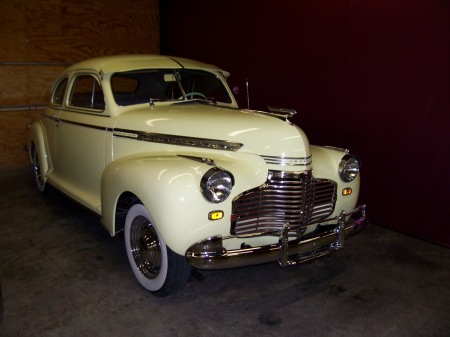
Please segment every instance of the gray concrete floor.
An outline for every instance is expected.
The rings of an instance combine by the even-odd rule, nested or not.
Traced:
[[[146,292],[136,281],[129,267],[121,237],[111,238],[102,228],[97,217],[57,193],[46,197],[38,193],[28,169],[0,170],[0,279],[5,311],[0,330],[0,336],[261,336],[415,336],[450,337],[450,250],[372,225],[367,230],[346,242],[344,250],[333,255],[287,269],[280,269],[275,263],[239,269],[196,273],[183,292],[167,298],[157,298]]]

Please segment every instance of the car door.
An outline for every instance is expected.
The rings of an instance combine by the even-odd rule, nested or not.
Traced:
[[[98,76],[94,73],[81,73],[73,77],[64,109],[62,109],[58,117],[59,123],[56,133],[56,148],[57,156],[55,162],[55,168],[58,178],[58,187],[70,196],[92,210],[99,212],[100,200],[101,177],[105,166],[105,141],[110,118],[106,110],[102,88]]]
[[[65,94],[68,84],[68,77],[69,76],[65,75],[57,81],[52,90],[52,94],[50,102],[45,114],[45,118],[42,120],[45,125],[45,131],[48,148],[47,155],[52,163],[56,157],[56,131],[59,126],[59,122],[58,118],[61,111],[63,107],[64,102]],[[55,170],[51,170],[48,174],[52,176],[54,171]]]

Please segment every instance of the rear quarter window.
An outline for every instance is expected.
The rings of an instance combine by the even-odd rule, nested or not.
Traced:
[[[74,107],[91,109],[99,111],[103,111],[105,107],[104,97],[102,89],[100,85],[95,77],[91,75],[80,75],[75,78],[70,97],[69,102],[69,106]]]
[[[51,99],[51,104],[57,106],[62,106],[64,101],[64,98],[68,82],[68,78],[66,77],[58,82],[53,91]]]

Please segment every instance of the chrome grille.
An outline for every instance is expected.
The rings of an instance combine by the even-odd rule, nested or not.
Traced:
[[[296,235],[299,227],[322,220],[329,216],[333,211],[336,199],[336,183],[331,180],[313,178],[310,171],[299,173],[276,171],[269,171],[268,181],[258,188],[246,192],[236,198],[233,202],[231,233],[235,235],[249,235],[280,231],[285,223],[290,227],[297,227],[289,235]]]
[[[310,165],[312,161],[312,157],[311,155],[307,157],[285,157],[265,156],[261,156],[266,162],[268,164],[280,165],[293,166],[301,166]]]

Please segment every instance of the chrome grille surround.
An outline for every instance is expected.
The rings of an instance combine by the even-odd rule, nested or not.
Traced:
[[[336,191],[337,185],[334,181],[326,179],[314,179],[311,170],[303,172],[287,172],[270,170],[266,183],[257,188],[245,192],[233,199],[232,211],[231,234],[238,236],[254,236],[271,234],[279,236],[284,224],[288,225],[289,231],[289,236],[300,236],[308,224],[319,222],[333,213],[336,200]]]

